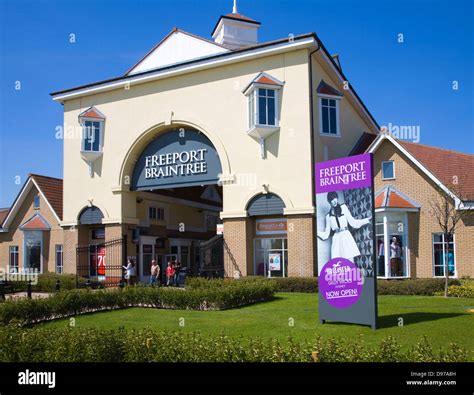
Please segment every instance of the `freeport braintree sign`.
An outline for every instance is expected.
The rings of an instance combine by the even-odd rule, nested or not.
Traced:
[[[131,190],[150,190],[157,189],[215,184],[218,182],[221,171],[221,164],[216,150],[208,138],[203,134],[195,130],[182,128],[178,130],[168,132],[154,139],[144,150],[136,163],[133,175]]]
[[[355,156],[328,161],[316,164],[317,235],[318,241],[319,303],[319,317],[322,324],[327,320],[371,325],[375,330],[377,323],[377,312],[374,217],[373,164],[372,154],[364,154]]]

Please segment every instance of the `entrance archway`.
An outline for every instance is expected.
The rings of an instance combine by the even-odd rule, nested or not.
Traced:
[[[223,167],[219,151],[208,136],[198,129],[183,125],[170,128],[163,127],[136,143],[129,153],[128,162],[124,167],[130,175],[129,190],[127,194],[128,204],[136,204],[136,216],[137,224],[135,229],[137,248],[138,277],[143,282],[150,282],[151,263],[154,258],[161,268],[162,282],[166,281],[165,273],[168,262],[178,262],[192,274],[197,274],[202,268],[203,257],[210,255],[203,252],[216,246],[215,240],[223,237],[216,235],[216,225],[220,221],[219,214],[223,205],[223,192],[219,182]]]

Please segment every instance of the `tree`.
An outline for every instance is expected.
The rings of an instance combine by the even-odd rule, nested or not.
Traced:
[[[444,251],[447,251],[443,255],[444,263],[445,285],[444,296],[448,297],[449,263],[449,257],[448,253],[450,239],[451,241],[460,222],[465,220],[468,216],[472,215],[472,211],[462,207],[462,203],[468,199],[463,199],[463,196],[456,183],[453,182],[454,185],[450,186],[451,191],[453,192],[454,196],[447,193],[439,187],[437,188],[437,192],[430,204],[431,212],[433,216],[437,221],[444,236]]]

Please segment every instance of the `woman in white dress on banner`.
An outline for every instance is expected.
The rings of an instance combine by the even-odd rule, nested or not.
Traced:
[[[332,238],[331,251],[331,259],[338,257],[342,257],[351,261],[354,262],[354,258],[361,254],[359,249],[349,229],[348,225],[356,229],[370,223],[371,217],[363,219],[354,219],[346,204],[339,204],[337,192],[329,192],[327,195],[327,199],[331,207],[329,212],[325,218],[325,231],[321,232],[317,232],[317,236],[323,240],[327,240],[333,230],[334,233]]]

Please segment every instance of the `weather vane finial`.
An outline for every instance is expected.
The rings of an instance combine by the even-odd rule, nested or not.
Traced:
[[[237,8],[237,0],[234,0],[233,10],[232,12],[233,14],[237,14],[238,13]]]

